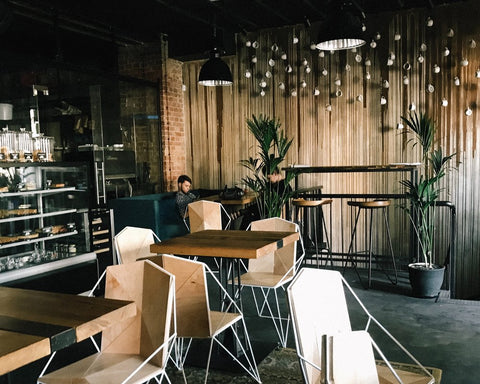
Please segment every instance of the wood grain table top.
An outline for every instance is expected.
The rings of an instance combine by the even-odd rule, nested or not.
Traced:
[[[7,373],[62,348],[85,339],[98,333],[112,325],[136,314],[136,306],[134,302],[39,291],[5,287],[0,287],[0,375]]]
[[[184,236],[173,238],[150,246],[151,253],[167,253],[181,255],[234,258],[242,258],[253,259],[263,256],[299,239],[299,234],[295,232],[259,231],[227,230],[206,230],[188,234]]]

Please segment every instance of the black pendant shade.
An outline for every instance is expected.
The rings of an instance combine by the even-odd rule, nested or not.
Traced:
[[[327,50],[331,51],[349,49],[360,47],[366,43],[364,35],[364,25],[362,21],[362,12],[350,4],[343,4],[342,6],[337,8],[332,15],[321,27],[318,36],[318,43],[316,47],[321,50]]]
[[[212,50],[210,58],[207,62],[205,62],[200,71],[198,83],[202,85],[207,86],[227,86],[232,84],[233,80],[231,72],[228,66],[220,57],[220,52],[216,48]]]

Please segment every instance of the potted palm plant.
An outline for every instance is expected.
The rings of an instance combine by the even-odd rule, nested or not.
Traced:
[[[241,164],[249,170],[252,174],[245,177],[242,180],[246,186],[256,193],[259,212],[261,218],[280,217],[285,203],[292,197],[293,192],[289,185],[291,181],[295,176],[294,172],[288,174],[284,179],[280,174],[280,164],[284,161],[293,140],[286,137],[284,131],[280,129],[281,125],[278,119],[272,119],[263,115],[257,117],[253,114],[252,119],[247,119],[247,126],[250,132],[254,135],[258,145],[257,157],[251,157],[247,160],[241,160]]]
[[[422,163],[419,180],[402,180],[401,183],[405,188],[407,203],[402,207],[408,216],[417,240],[418,251],[415,257],[416,262],[409,264],[409,276],[413,295],[419,297],[433,297],[438,295],[442,286],[445,267],[434,263],[435,258],[434,251],[435,221],[436,205],[441,193],[440,181],[445,176],[449,162],[454,155],[444,155],[442,148],[434,148],[435,126],[433,119],[422,113],[411,112],[409,116],[401,118],[414,136],[410,141],[415,145],[420,145],[422,154]]]

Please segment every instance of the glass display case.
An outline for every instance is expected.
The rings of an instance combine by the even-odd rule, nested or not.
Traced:
[[[0,163],[0,283],[29,277],[78,264],[92,261],[96,259],[95,253],[91,252],[89,223],[88,196],[89,191],[88,180],[88,165],[83,163]]]

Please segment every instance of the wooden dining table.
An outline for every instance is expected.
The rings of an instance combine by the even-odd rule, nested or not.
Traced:
[[[241,266],[240,259],[254,259],[259,258],[298,240],[299,240],[299,232],[261,231],[224,230],[203,230],[150,245],[150,252],[159,254],[163,253],[172,254],[183,256],[198,256],[219,258],[222,262],[220,269],[220,274],[219,279],[227,291],[229,287],[228,281],[232,282],[230,288],[231,298],[240,299],[241,279]]]
[[[101,298],[14,288],[0,286],[0,375],[5,374],[68,346],[81,341],[102,331],[110,326],[123,320],[136,315],[136,306],[134,302]]]
[[[259,231],[227,230],[204,230],[169,239],[155,244],[151,244],[150,249],[151,253],[169,253],[177,255],[192,256],[219,257],[230,259],[255,259],[274,251],[299,239],[299,232]]]

